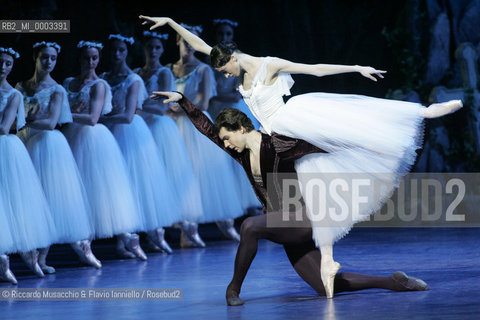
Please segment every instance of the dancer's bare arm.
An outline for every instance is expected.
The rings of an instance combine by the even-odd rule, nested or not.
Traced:
[[[212,47],[207,44],[199,37],[189,31],[176,22],[172,19],[167,17],[152,17],[140,15],[139,18],[144,20],[142,24],[143,25],[150,23],[154,24],[150,27],[150,31],[151,30],[168,24],[173,29],[195,50],[203,53],[209,55],[212,49]]]
[[[9,99],[10,101],[8,102],[4,112],[2,120],[0,123],[0,135],[4,135],[8,134],[13,123],[17,115],[17,111],[21,100],[19,100],[23,98],[17,93],[11,95]]]
[[[330,75],[345,73],[356,72],[360,73],[361,75],[374,81],[378,81],[376,77],[383,78],[382,74],[387,72],[382,70],[378,70],[374,68],[356,65],[352,66],[346,65],[320,64],[305,64],[292,62],[288,60],[278,58],[274,58],[268,64],[267,68],[272,77],[270,78],[275,78],[278,73],[304,74],[313,75],[319,77]]]

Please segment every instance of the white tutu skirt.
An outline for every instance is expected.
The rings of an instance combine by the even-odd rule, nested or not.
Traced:
[[[308,155],[296,161],[295,167],[301,183],[302,194],[305,200],[313,228],[313,238],[318,246],[334,242],[345,235],[354,223],[364,220],[371,214],[380,209],[386,200],[392,195],[400,180],[411,168],[416,158],[416,149],[421,148],[423,136],[423,119],[418,114],[420,109],[425,108],[421,104],[355,95],[348,95],[324,93],[313,93],[296,96],[290,99],[272,121],[272,132],[305,140],[330,153],[326,154],[319,153]],[[361,194],[357,195],[351,190],[342,194],[342,198],[350,209],[346,218],[318,219],[331,216],[329,208],[339,208],[339,201],[318,192],[319,189],[306,187],[313,176],[327,183],[336,178],[354,179],[367,179],[369,186],[361,185]],[[359,201],[363,202],[361,206],[350,205]],[[332,193],[327,188],[324,193]]]
[[[174,195],[175,200],[179,206],[178,210],[179,220],[200,221],[203,216],[203,212],[201,202],[200,186],[194,174],[192,164],[188,153],[177,126],[172,118],[165,116],[156,115],[146,112],[142,112],[141,114],[151,131],[157,145],[168,175],[168,184]]]
[[[101,123],[93,126],[71,123],[64,132],[68,139],[84,183],[90,204],[96,238],[107,238],[126,232],[134,232],[143,229],[142,221],[130,183],[129,176],[123,156],[117,142],[111,132]]]
[[[204,217],[199,221],[205,223],[237,218],[243,214],[244,209],[240,200],[240,195],[238,189],[238,180],[235,176],[235,173],[230,156],[215,144],[197,130],[190,120],[186,115],[181,114],[177,116],[176,122],[184,141],[192,162],[195,175],[198,180],[200,185]]]
[[[26,146],[41,183],[53,217],[57,233],[57,243],[70,243],[81,240],[90,238],[93,234],[93,222],[86,192],[79,172],[70,148],[67,141],[61,132],[57,130],[34,130],[27,128],[21,132],[22,140],[26,141]]]
[[[26,252],[38,248],[47,247],[58,240],[54,222],[38,177],[29,155],[24,145],[16,135],[1,135],[0,140],[0,188],[1,192],[0,199],[0,253]]]
[[[162,227],[169,226],[179,221],[178,207],[174,200],[172,193],[171,188],[168,184],[168,177],[157,147],[153,137],[144,120],[139,115],[134,115],[133,121],[129,124],[115,124],[110,127],[117,141],[124,156],[130,175],[131,184],[137,199],[143,219],[143,231],[147,231]]]

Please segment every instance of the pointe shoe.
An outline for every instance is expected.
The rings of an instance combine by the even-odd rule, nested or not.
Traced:
[[[240,306],[244,304],[244,301],[239,297],[239,293],[233,290],[229,290],[227,287],[226,298],[227,305],[232,306]]]
[[[56,272],[55,268],[46,264],[46,258],[48,254],[49,250],[49,247],[45,248],[43,248],[39,249],[38,262],[38,263],[44,274],[52,274]]]
[[[147,240],[147,244],[146,249],[150,252],[163,252],[163,250],[153,242],[150,235],[148,235]]]
[[[455,112],[463,107],[463,102],[460,100],[450,100],[450,101],[442,103],[435,103],[424,109],[421,109],[420,114],[422,116],[426,118],[435,118],[443,116]]]
[[[0,277],[1,279],[9,282],[15,285],[18,283],[13,273],[10,269],[9,264],[9,258],[7,255],[3,254],[1,255],[0,256]]]
[[[398,291],[424,291],[429,290],[429,286],[422,280],[417,278],[406,275],[405,273],[401,271],[397,271],[392,275],[392,279],[394,280],[396,284],[400,285],[401,290],[400,288]]]
[[[220,221],[216,222],[217,226],[219,229],[223,234],[227,238],[235,241],[240,242],[240,236],[236,230],[234,226],[234,222],[232,218],[228,220]]]
[[[91,249],[91,244],[90,240],[85,240],[81,241],[78,241],[74,243],[70,244],[79,257],[81,261],[82,262],[86,264],[94,267],[98,269],[100,269],[102,266],[101,262],[96,258]]]
[[[135,254],[129,251],[123,247],[117,247],[116,252],[117,256],[121,259],[134,259],[136,258]]]
[[[328,298],[333,298],[334,292],[334,283],[335,277],[339,270],[340,270],[341,266],[338,262],[333,261],[333,263],[331,263],[325,264],[321,263],[321,279],[323,283],[325,290],[327,299]]]
[[[131,252],[138,258],[143,261],[147,261],[147,257],[146,255],[142,249],[139,242],[139,236],[136,234],[132,234],[126,245],[126,249]]]
[[[32,250],[28,252],[24,252],[20,253],[20,255],[22,259],[29,268],[30,269],[39,277],[44,277],[44,274],[41,268],[38,263],[38,251],[36,250]]]
[[[82,241],[84,252],[85,252],[85,256],[87,260],[87,263],[98,269],[100,269],[102,266],[101,261],[96,258],[91,249],[91,241],[89,240],[84,240]]]
[[[169,254],[172,254],[173,251],[169,245],[166,241],[164,237],[165,235],[165,230],[162,228],[157,228],[155,231],[157,240],[157,244],[161,249],[163,251]]]
[[[180,241],[180,247],[183,248],[190,248],[195,247],[195,245],[189,238],[184,230],[182,228],[181,232]]]
[[[203,248],[207,246],[205,244],[198,233],[198,225],[195,223],[191,223],[191,221],[186,229],[184,225],[182,228],[182,235],[186,235],[187,239],[188,238],[189,242],[184,240],[188,240],[184,237],[183,240],[185,245],[189,245]],[[182,246],[182,237],[181,240],[181,246],[184,247],[188,247],[186,246]]]

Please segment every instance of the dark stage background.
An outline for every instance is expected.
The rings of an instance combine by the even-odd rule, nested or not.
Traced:
[[[71,34],[0,34],[2,45],[11,45],[23,55],[17,62],[9,78],[11,84],[28,78],[33,74],[32,43],[39,41],[56,41],[63,47],[56,68],[52,75],[59,83],[67,77],[78,73],[75,44],[80,40],[97,40],[106,43],[108,34],[120,32],[138,39],[145,28],[141,26],[138,15],[169,16],[180,22],[203,25],[204,29],[202,36],[209,44],[214,45],[212,20],[216,18],[227,18],[240,22],[234,38],[241,50],[252,55],[265,56],[276,56],[300,62],[368,65],[388,71],[388,75],[377,84],[357,74],[340,75],[323,78],[295,75],[296,84],[292,94],[314,91],[343,92],[364,94],[383,97],[389,88],[400,87],[402,79],[382,30],[393,28],[400,18],[405,1],[340,1],[336,0],[318,1],[164,1],[146,1],[45,0],[41,1],[7,1],[2,4],[1,19],[69,19],[71,23]],[[162,60],[163,65],[179,58],[173,30],[166,26],[159,30],[170,34]],[[139,40],[130,52],[130,68],[141,66],[144,60]],[[103,71],[109,66],[106,51],[98,71]]]

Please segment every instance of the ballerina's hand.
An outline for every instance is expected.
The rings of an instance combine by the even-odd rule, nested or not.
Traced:
[[[381,70],[376,70],[375,68],[369,67],[364,67],[360,66],[358,70],[358,71],[361,75],[374,81],[377,81],[377,78],[373,77],[376,76],[380,78],[384,78],[385,77],[381,74],[388,72],[387,71]]]
[[[177,102],[182,99],[182,95],[180,93],[176,92],[170,92],[154,91],[150,97],[152,99],[159,99],[163,97],[161,96],[165,96],[168,98],[163,100],[163,103]]]
[[[139,18],[142,19],[146,20],[142,22],[142,25],[145,25],[151,22],[153,24],[150,28],[150,30],[163,26],[163,25],[167,24],[170,19],[171,18],[165,17],[152,17],[140,15]]]

